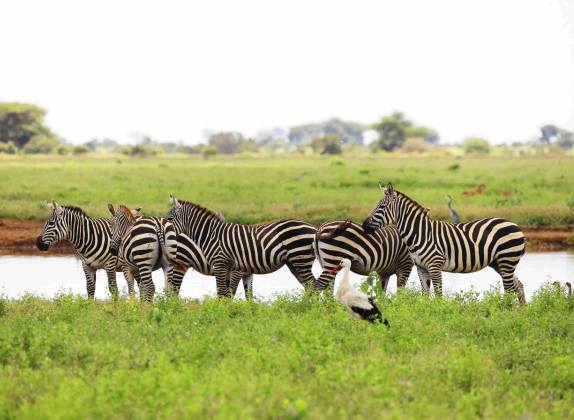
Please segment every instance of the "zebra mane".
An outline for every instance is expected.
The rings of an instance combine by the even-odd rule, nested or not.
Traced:
[[[423,206],[416,201],[405,194],[399,191],[395,190],[396,193],[404,198],[410,203],[412,204],[416,207],[421,210],[426,214],[430,213],[428,212],[431,210]]]
[[[200,213],[215,217],[219,220],[221,220],[214,211],[211,210],[198,204],[188,201],[178,199],[178,202],[182,205],[198,210]]]
[[[62,208],[74,214],[89,218],[89,217],[85,212],[84,210],[77,206],[63,205]]]

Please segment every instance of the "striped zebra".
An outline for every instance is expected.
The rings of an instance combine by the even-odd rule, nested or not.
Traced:
[[[382,289],[386,291],[390,276],[397,274],[397,287],[404,287],[412,270],[413,264],[408,249],[403,243],[397,230],[392,227],[383,227],[374,231],[371,235],[367,235],[360,224],[348,220],[326,222],[318,228],[315,245],[317,256],[323,270],[320,276],[314,285],[314,290],[323,290],[328,286],[332,289],[336,273],[332,270],[345,258],[352,262],[351,269],[355,274],[366,275],[374,271],[380,275]]]
[[[170,196],[172,207],[165,217],[174,223],[178,231],[187,234],[202,250],[215,275],[218,296],[229,296],[233,285],[231,275],[233,271],[256,274],[270,273],[286,265],[301,284],[307,289],[311,288],[315,279],[312,273],[312,265],[315,259],[314,244],[316,228],[308,223],[294,220],[283,220],[253,225],[236,224],[223,221],[213,212],[199,205]]]
[[[417,268],[420,280],[429,288],[431,279],[436,295],[442,295],[442,271],[464,273],[478,271],[488,266],[492,267],[502,278],[504,290],[518,292],[520,303],[526,303],[523,286],[514,273],[517,265],[525,250],[525,242],[524,235],[516,224],[499,218],[491,218],[456,224],[431,219],[428,214],[428,210],[399,191],[395,190],[390,182],[386,188],[381,187],[384,196],[363,223],[363,227],[367,233],[372,233],[383,225],[394,224],[406,245]]]
[[[36,241],[37,248],[42,251],[47,251],[50,247],[63,240],[71,242],[77,254],[81,261],[86,280],[88,298],[93,299],[95,294],[96,271],[103,268],[106,272],[108,281],[108,289],[113,296],[117,295],[116,270],[116,258],[110,253],[111,235],[109,219],[93,218],[89,217],[81,208],[72,206],[62,206],[55,202],[47,204],[51,212],[45,223],[41,232]],[[128,290],[133,294],[133,281],[126,278],[128,285]]]
[[[129,208],[122,204],[115,210],[112,204],[108,204],[108,209],[113,216],[111,225],[112,237],[112,254],[119,255],[119,262],[124,268],[126,276],[139,278],[142,286],[140,293],[143,300],[151,301],[156,290],[151,277],[151,272],[160,267],[164,269],[165,287],[165,292],[178,294],[185,274],[190,267],[203,274],[213,275],[213,271],[210,267],[200,248],[186,234],[177,234],[172,223],[161,217],[141,217],[136,219]],[[238,282],[243,279],[247,299],[252,295],[251,288],[251,275],[235,272],[231,275],[237,289]]]
[[[112,215],[111,224],[111,232],[112,236],[110,248],[111,254],[118,257],[118,263],[127,278],[131,279],[136,278],[140,287],[140,299],[147,302],[151,302],[155,293],[155,286],[152,279],[152,272],[160,267],[164,270],[165,288],[169,288],[169,277],[173,269],[171,266],[177,252],[177,236],[174,226],[165,219],[158,217],[134,217],[131,210],[125,205],[119,205],[116,211],[112,204],[108,204],[108,209]]]

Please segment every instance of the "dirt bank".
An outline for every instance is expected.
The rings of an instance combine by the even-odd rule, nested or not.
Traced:
[[[35,245],[36,238],[42,229],[43,221],[14,219],[5,218],[0,220],[0,253],[5,254],[34,254],[39,253]],[[534,248],[538,250],[551,250],[567,248],[566,240],[574,235],[574,231],[565,229],[535,228],[537,229],[523,229],[529,244],[529,248]],[[74,251],[72,246],[66,243],[62,243],[48,252],[52,254],[72,254]]]

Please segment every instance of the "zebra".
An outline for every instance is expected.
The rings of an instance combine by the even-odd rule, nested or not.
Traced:
[[[111,232],[112,236],[110,248],[111,254],[118,257],[118,264],[122,269],[124,276],[132,281],[135,276],[140,288],[140,299],[147,302],[151,302],[155,293],[155,286],[152,279],[152,272],[159,267],[163,268],[166,288],[167,290],[172,269],[170,261],[175,260],[177,249],[176,232],[172,224],[160,217],[142,217],[136,218],[128,207],[124,205],[119,205],[116,211],[112,204],[108,204],[108,210],[112,214],[111,225]]]
[[[161,217],[146,217],[134,218],[129,208],[121,204],[116,211],[112,204],[108,204],[108,209],[113,216],[111,225],[112,237],[111,251],[120,257],[120,263],[124,268],[124,275],[131,277],[141,278],[137,283],[142,285],[141,295],[143,300],[152,301],[155,289],[150,273],[161,266],[164,270],[165,286],[165,292],[179,294],[180,287],[184,276],[190,267],[203,274],[213,275],[205,257],[199,247],[186,234],[177,234],[172,223]],[[236,281],[235,290],[243,276],[244,287],[247,299],[251,297],[251,275],[240,273],[233,273],[232,278]]]
[[[233,279],[229,277],[233,271],[256,274],[271,273],[286,264],[291,272],[307,291],[311,288],[315,279],[312,273],[312,265],[315,259],[314,246],[316,228],[308,223],[295,220],[283,220],[253,225],[236,224],[223,221],[212,211],[192,202],[177,200],[174,196],[170,196],[172,207],[165,217],[174,223],[178,231],[187,234],[202,250],[215,275],[218,296],[229,296],[230,290],[234,288]]]
[[[314,285],[314,290],[321,291],[328,286],[332,289],[336,273],[332,270],[344,259],[352,261],[351,269],[355,274],[366,275],[374,271],[379,274],[383,291],[387,290],[390,275],[397,274],[397,287],[404,287],[412,270],[413,264],[407,248],[403,243],[397,230],[392,227],[381,227],[368,236],[360,224],[347,220],[339,220],[323,223],[317,230],[315,246],[317,257],[323,270]]]
[[[50,247],[63,240],[67,240],[72,243],[78,256],[81,261],[86,280],[87,294],[89,299],[94,299],[95,289],[96,271],[103,268],[106,272],[108,281],[108,288],[112,296],[117,296],[118,291],[116,280],[116,258],[110,252],[111,237],[110,220],[101,218],[94,219],[88,216],[81,208],[73,206],[62,206],[54,201],[46,205],[52,211],[36,240],[36,246],[41,251],[47,251]],[[133,294],[133,280],[126,278],[129,292]],[[139,212],[138,208],[135,213]]]
[[[384,196],[363,223],[363,228],[370,234],[383,225],[394,224],[407,247],[416,266],[420,279],[430,288],[431,279],[436,295],[442,295],[442,271],[464,273],[478,271],[490,265],[502,278],[504,290],[518,292],[520,304],[526,303],[523,286],[514,273],[517,265],[525,250],[525,238],[519,227],[514,223],[498,218],[481,219],[465,223],[455,224],[431,219],[428,214],[428,210],[401,192],[395,190],[390,182],[386,188],[380,186]]]

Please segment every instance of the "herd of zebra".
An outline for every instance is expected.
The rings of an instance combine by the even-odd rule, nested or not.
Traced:
[[[475,272],[490,265],[502,278],[504,290],[517,292],[521,303],[525,302],[523,286],[513,273],[525,249],[525,237],[516,224],[499,218],[482,219],[466,223],[451,223],[431,219],[426,208],[389,185],[381,188],[383,198],[362,224],[346,220],[329,221],[318,226],[302,221],[288,219],[251,225],[226,222],[221,215],[199,205],[170,196],[171,208],[165,217],[145,217],[123,205],[108,205],[112,219],[92,219],[81,208],[49,203],[51,213],[36,241],[38,249],[45,250],[63,239],[71,242],[81,260],[87,283],[88,298],[94,298],[96,269],[104,269],[107,274],[109,291],[115,296],[118,292],[115,273],[121,271],[126,278],[129,294],[134,295],[134,279],[138,284],[141,300],[152,302],[155,292],[151,271],[163,268],[166,293],[178,294],[185,273],[190,269],[216,278],[217,295],[223,297],[234,296],[241,281],[248,299],[252,296],[252,275],[273,272],[285,265],[305,289],[319,292],[333,289],[336,266],[345,258],[352,262],[351,271],[363,275],[376,271],[381,279],[383,291],[387,288],[390,276],[396,274],[398,287],[404,287],[412,269],[416,265],[422,289],[427,292],[433,287],[436,295],[442,295],[442,271],[461,273]],[[317,258],[323,270],[318,279],[313,276],[312,265]]]

